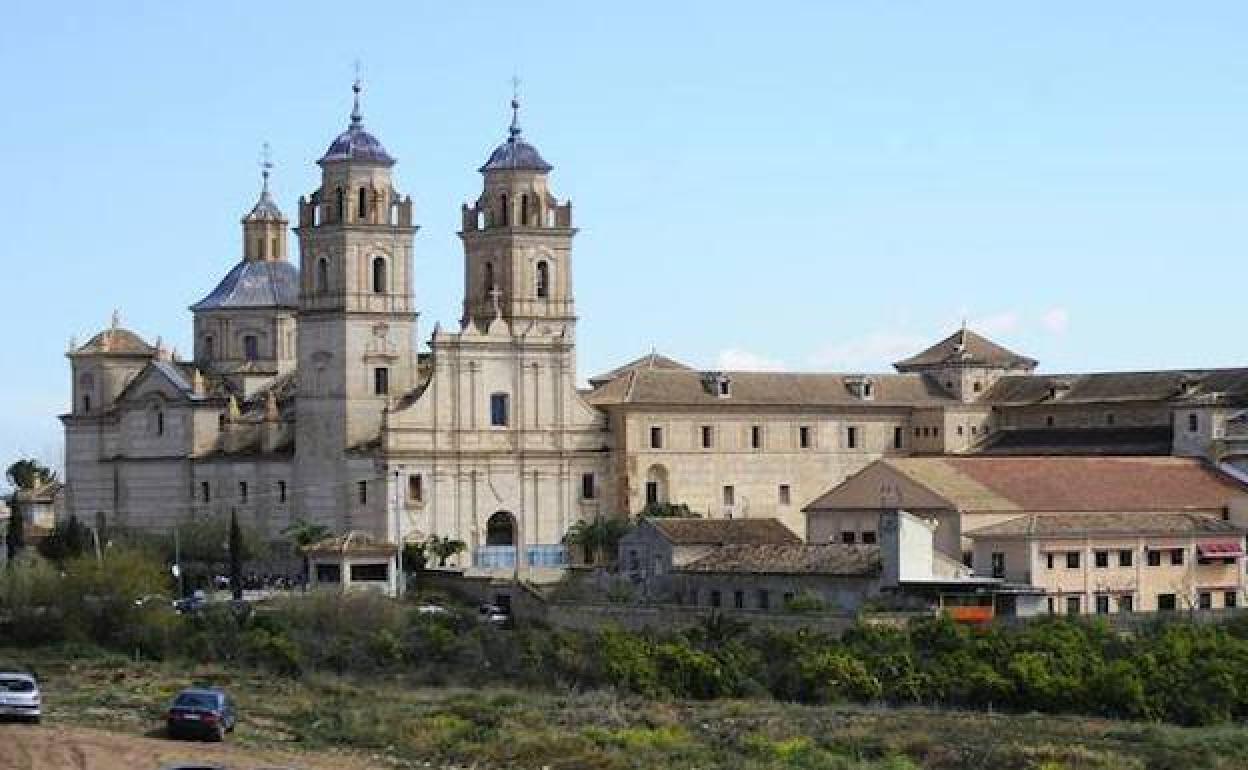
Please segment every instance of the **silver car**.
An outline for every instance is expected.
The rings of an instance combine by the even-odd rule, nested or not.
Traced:
[[[0,716],[14,717],[36,723],[40,721],[41,713],[41,693],[35,676],[25,673],[0,671]]]

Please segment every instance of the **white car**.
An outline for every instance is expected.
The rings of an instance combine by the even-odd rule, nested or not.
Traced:
[[[41,716],[41,693],[35,676],[25,673],[0,671],[0,716],[16,717],[28,721],[39,723]]]

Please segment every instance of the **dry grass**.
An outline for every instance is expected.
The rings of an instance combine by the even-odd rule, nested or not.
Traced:
[[[197,682],[224,685],[239,701],[241,720],[232,742],[252,748],[348,752],[355,761],[378,767],[451,766],[609,770],[628,768],[800,768],[838,770],[974,769],[1213,770],[1248,767],[1248,728],[1191,729],[1083,718],[909,710],[798,706],[770,701],[661,702],[603,692],[556,695],[496,690],[412,688],[399,679],[356,680],[327,677],[292,680],[212,665],[193,667],[132,661],[88,650],[0,651],[0,658],[28,664],[40,674],[46,691],[49,722],[100,727],[131,734],[155,734],[164,707],[177,689]]]

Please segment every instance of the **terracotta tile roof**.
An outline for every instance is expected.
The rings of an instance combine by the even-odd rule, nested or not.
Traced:
[[[1193,513],[1153,513],[1119,512],[1114,513],[1050,514],[1029,514],[967,532],[968,537],[1020,537],[1035,536],[1048,537],[1131,534],[1182,535],[1223,535],[1238,536],[1244,534],[1245,529],[1215,516]]]
[[[1001,455],[1168,455],[1172,452],[1173,426],[1168,425],[1054,429],[1006,429],[996,434],[979,450],[978,454]]]
[[[961,512],[1017,510],[1029,512],[1130,511],[1220,511],[1234,498],[1248,495],[1248,487],[1196,459],[1176,457],[1019,457],[951,456],[879,460],[955,504]]]
[[[953,403],[953,399],[929,378],[916,374],[889,374],[865,375],[873,383],[873,397],[868,400],[857,396],[848,383],[864,378],[861,374],[794,372],[723,372],[731,384],[731,396],[720,397],[709,383],[707,373],[691,370],[635,369],[599,388],[591,395],[590,402],[601,405],[615,403],[730,406],[735,405],[787,405],[808,407],[881,404],[928,405]]]
[[[156,349],[148,344],[137,334],[127,329],[119,327],[113,327],[98,333],[85,344],[71,352],[75,354],[102,354],[135,355],[150,355],[155,353]]]
[[[970,366],[985,365],[1011,368],[1022,367],[1030,369],[1036,366],[1036,360],[1013,352],[964,327],[924,351],[893,364],[897,370],[903,372],[920,370],[932,367],[952,365]]]
[[[801,539],[776,518],[738,519],[660,518],[648,518],[643,520],[651,525],[670,542],[677,545],[734,544],[801,544]]]
[[[713,549],[709,554],[682,567],[678,571],[701,573],[813,574],[853,576],[866,576],[878,574],[880,569],[880,552],[878,546],[832,544],[810,545],[751,544],[747,545],[726,545]]]

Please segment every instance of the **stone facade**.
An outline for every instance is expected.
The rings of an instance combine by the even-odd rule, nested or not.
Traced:
[[[804,534],[802,508],[825,490],[882,458],[932,454],[1053,453],[1245,454],[1248,370],[1071,375],[1035,375],[1035,363],[964,328],[897,365],[894,373],[779,373],[698,371],[652,353],[577,388],[573,211],[554,196],[549,165],[524,138],[517,121],[483,167],[481,195],[461,209],[464,252],[463,314],[456,328],[433,326],[428,354],[418,354],[413,202],[395,188],[394,160],[364,127],[357,95],[349,124],[320,159],[321,185],[297,204],[298,269],[288,259],[289,224],[266,189],[242,222],[242,258],[210,294],[193,307],[195,348],[191,361],[114,324],[69,352],[73,402],[66,415],[66,512],[127,526],[166,528],[187,517],[237,512],[274,537],[297,517],[321,522],[337,533],[359,530],[391,542],[445,535],[466,542],[457,566],[501,572],[558,568],[569,560],[563,537],[577,521],[639,512],[651,503],[682,503],[710,518],[777,518]]]

